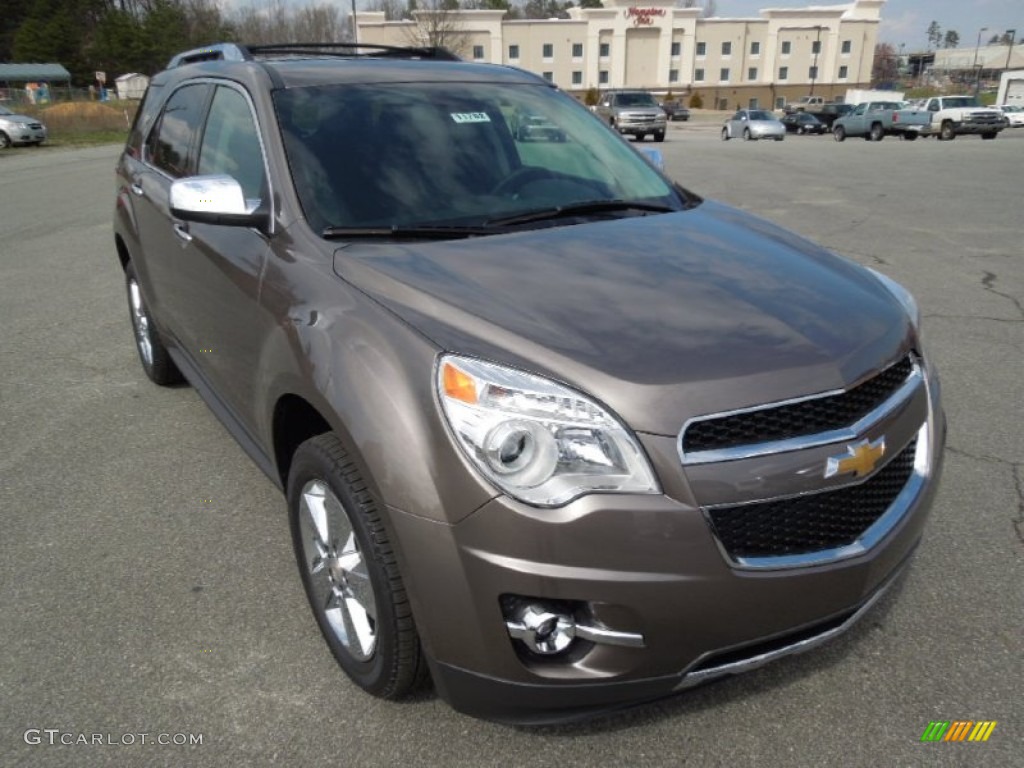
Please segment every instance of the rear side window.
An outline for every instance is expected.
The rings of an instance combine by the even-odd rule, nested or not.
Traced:
[[[189,151],[202,119],[210,88],[207,84],[185,85],[173,93],[166,104],[146,146],[148,162],[175,178],[179,178],[189,175]]]
[[[264,165],[258,133],[246,98],[239,92],[232,88],[221,86],[216,89],[209,113],[199,154],[198,171],[199,175],[218,174],[228,174],[241,184],[246,199],[253,200],[263,197]]]
[[[132,157],[141,159],[144,139],[152,126],[159,106],[162,86],[158,85],[149,85],[137,110],[126,146],[126,152]]]

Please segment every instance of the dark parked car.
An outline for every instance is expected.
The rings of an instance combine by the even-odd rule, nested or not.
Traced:
[[[666,114],[669,121],[688,121],[690,116],[690,110],[678,100],[665,100],[660,103],[661,108]]]
[[[781,117],[781,122],[785,127],[787,132],[795,133],[799,135],[806,134],[823,134],[827,132],[827,127],[812,114],[805,112],[795,112]]]
[[[525,113],[518,116],[514,131],[515,138],[520,141],[549,141],[562,142],[566,140],[566,132],[553,123],[545,116]]]
[[[821,106],[818,110],[814,112],[815,117],[825,125],[827,132],[831,130],[835,120],[853,111],[856,105],[841,103],[829,103]]]
[[[295,556],[313,615],[340,666],[365,692],[390,699],[404,696],[431,677],[441,698],[476,716],[519,722],[553,721],[652,699],[816,646],[851,627],[895,580],[920,540],[939,475],[945,430],[937,377],[922,346],[917,305],[899,284],[741,210],[702,199],[669,179],[576,101],[541,78],[514,68],[463,62],[439,49],[224,45],[184,53],[153,77],[117,166],[114,238],[142,369],[158,385],[188,380],[246,452],[286,496]],[[509,123],[518,111],[541,117],[565,131],[567,142],[516,142]]]

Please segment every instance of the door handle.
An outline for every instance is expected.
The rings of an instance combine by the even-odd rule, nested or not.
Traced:
[[[191,242],[193,238],[188,230],[188,226],[186,223],[176,222],[173,225],[173,230],[176,236],[185,243]]]

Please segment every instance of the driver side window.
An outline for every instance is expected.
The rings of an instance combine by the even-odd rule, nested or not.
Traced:
[[[265,175],[263,157],[257,129],[252,117],[248,102],[242,94],[230,87],[218,86],[211,105],[199,153],[198,170],[199,175],[226,174],[238,181],[247,200],[255,200],[262,198]]]

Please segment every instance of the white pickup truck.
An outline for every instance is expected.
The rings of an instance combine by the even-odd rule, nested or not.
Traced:
[[[1000,110],[982,107],[973,96],[953,96],[934,97],[924,100],[917,105],[894,113],[893,132],[903,132],[908,139],[911,134],[925,136],[935,135],[941,140],[951,140],[961,134],[981,134],[983,139],[995,139],[999,132],[1007,126],[1007,120]],[[915,118],[923,112],[930,116],[929,121],[922,123]]]

